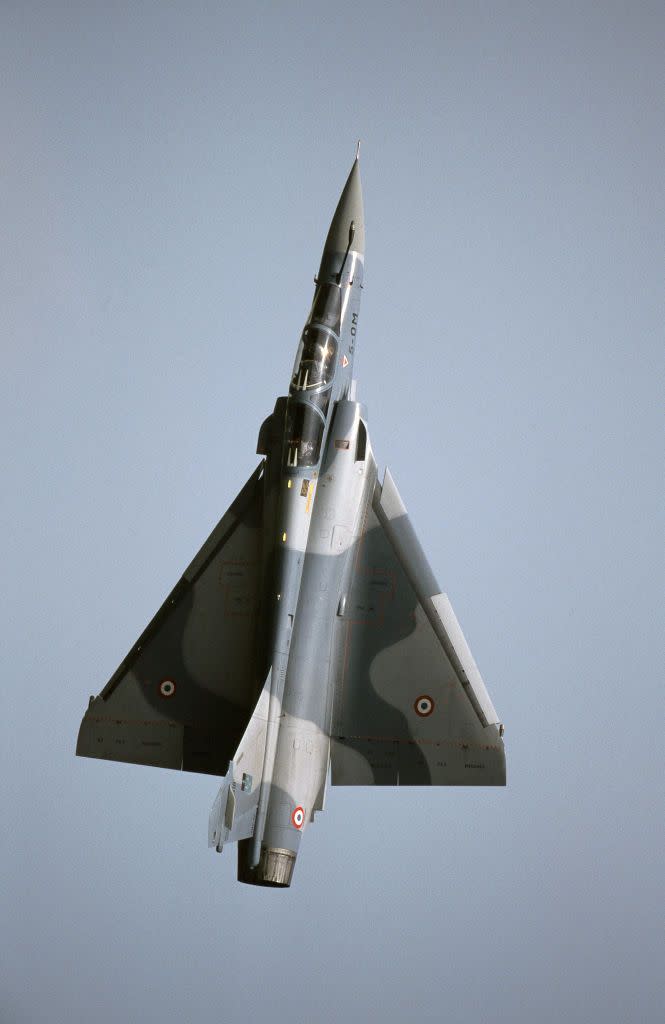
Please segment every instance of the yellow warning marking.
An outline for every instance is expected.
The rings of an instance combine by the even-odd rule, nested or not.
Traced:
[[[292,480],[290,479],[288,479],[287,484],[287,488],[290,489],[292,488]]]
[[[285,530],[282,535],[282,542],[285,543],[287,539],[287,534]]]
[[[309,514],[311,506],[312,499],[314,491],[314,486],[315,486],[312,480],[309,485],[307,496],[306,505],[306,514]]]

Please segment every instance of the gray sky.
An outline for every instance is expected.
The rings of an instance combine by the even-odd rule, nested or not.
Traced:
[[[3,117],[0,413],[2,557],[5,577],[0,734],[3,768],[1,1019],[9,1024],[274,1020],[303,1022],[662,1021],[663,1017],[663,476],[665,7],[660,3],[414,3],[5,3],[0,9]],[[99,691],[256,464],[257,428],[286,386],[325,234],[360,136],[368,256],[356,368],[379,464],[389,463],[434,569],[456,609],[506,729],[507,790],[335,790],[305,838],[291,891],[275,892],[237,885],[233,849],[218,857],[206,848],[207,815],[217,789],[215,779],[74,758],[75,735],[89,695]]]

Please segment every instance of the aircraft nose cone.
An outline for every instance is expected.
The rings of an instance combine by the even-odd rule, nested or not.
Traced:
[[[329,229],[324,248],[323,259],[334,253],[345,253],[349,248],[364,257],[365,242],[363,204],[358,155],[357,154],[341,195]],[[351,226],[353,225],[353,237],[349,246]]]

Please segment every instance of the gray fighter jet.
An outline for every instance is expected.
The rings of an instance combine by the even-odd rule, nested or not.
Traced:
[[[364,218],[357,154],[328,231],[309,315],[299,343],[289,389],[260,428],[257,451],[262,460],[140,638],[97,698],[92,696],[78,735],[78,755],[224,776],[209,818],[209,845],[220,851],[226,842],[238,842],[238,879],[256,885],[289,887],[304,829],[323,806],[329,770],[332,786],[413,785],[506,785],[502,727],[447,596],[435,580],[389,470],[379,484],[364,406],[357,401],[352,375],[364,266]]]

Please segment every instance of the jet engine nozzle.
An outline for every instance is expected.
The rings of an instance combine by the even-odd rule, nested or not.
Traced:
[[[262,844],[259,862],[255,867],[250,867],[251,841],[247,840],[238,843],[238,880],[245,883],[262,886],[286,888],[290,886],[296,859],[296,852],[284,848],[268,847]]]

